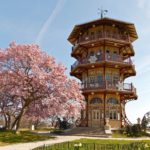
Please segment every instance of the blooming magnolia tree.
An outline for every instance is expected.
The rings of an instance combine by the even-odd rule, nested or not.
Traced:
[[[54,58],[43,52],[40,49],[37,45],[17,45],[15,42],[11,43],[9,48],[0,51],[0,113],[4,116],[5,120],[5,124],[7,128],[12,129],[16,126],[16,130],[18,130],[22,116],[25,114],[36,118],[44,118],[49,116],[52,114],[60,114],[66,116],[66,115],[78,117],[80,111],[84,106],[83,96],[82,95],[78,83],[74,80],[69,79],[65,74],[65,67],[61,64],[57,64]]]

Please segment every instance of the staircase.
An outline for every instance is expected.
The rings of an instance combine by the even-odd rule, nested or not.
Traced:
[[[123,117],[125,124],[125,126],[128,125],[132,126],[132,124],[127,117],[125,113],[123,116]]]
[[[93,127],[75,127],[77,128],[70,129],[65,131],[64,134],[66,135],[70,135],[83,136],[98,137],[108,137],[108,135],[106,135],[104,129],[103,128]]]
[[[121,104],[122,110],[122,118],[124,121],[125,126],[130,125],[131,127],[132,124],[127,117],[126,114],[124,106]],[[130,101],[132,100],[127,100],[125,103],[129,102]]]

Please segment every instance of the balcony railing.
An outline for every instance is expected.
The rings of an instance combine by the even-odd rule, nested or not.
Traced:
[[[76,42],[74,47],[72,48],[72,52],[73,51],[77,44],[81,44],[85,42],[92,41],[92,42],[100,39],[110,39],[122,41],[129,42],[129,36],[125,34],[114,33],[106,32],[99,32],[101,33],[96,33],[91,35],[90,33],[90,35],[86,35],[84,36],[80,35],[80,36]]]
[[[132,84],[133,83],[115,83],[117,84],[107,81],[101,81],[99,82],[90,82],[82,83],[81,85],[81,89],[86,90],[101,89],[101,90],[105,89],[108,90],[106,89],[113,90],[124,91],[128,91],[136,93],[136,90]]]
[[[94,61],[90,61],[90,57],[86,58],[87,59],[83,59],[80,61],[76,61],[71,67],[71,71],[75,69],[78,65],[87,64],[97,63],[105,61],[110,62],[116,62],[120,63],[118,62],[125,64],[133,64],[131,58],[129,58],[125,60],[122,59],[121,56],[117,55],[116,56],[108,55],[101,55],[96,57],[95,55],[96,60],[95,58],[95,63]]]

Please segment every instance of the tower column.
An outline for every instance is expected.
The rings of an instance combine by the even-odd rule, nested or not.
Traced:
[[[106,112],[106,93],[104,93],[104,126],[105,124]]]
[[[86,100],[86,125],[88,128],[89,124],[88,120],[89,118],[89,109],[88,100],[88,96],[87,95],[85,96]]]

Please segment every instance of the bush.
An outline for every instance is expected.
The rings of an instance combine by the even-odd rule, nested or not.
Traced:
[[[148,122],[145,116],[144,116],[141,123],[141,126],[144,131],[145,133],[146,131],[146,127],[147,129]]]
[[[139,124],[135,124],[131,126],[130,125],[126,126],[126,133],[128,136],[132,136],[137,137],[142,136],[142,130],[140,125]]]
[[[60,130],[64,130],[68,129],[72,127],[72,123],[71,125],[66,118],[62,118],[64,119],[62,121],[59,117],[58,119],[57,123],[58,121],[58,126]]]
[[[132,132],[132,126],[128,125],[127,124],[125,131],[126,129],[126,134],[130,136],[131,136]]]

